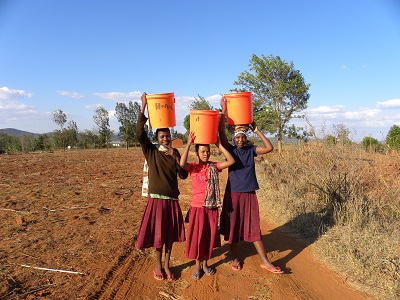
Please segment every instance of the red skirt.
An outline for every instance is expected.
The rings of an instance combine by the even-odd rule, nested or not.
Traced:
[[[174,242],[185,242],[185,231],[182,213],[178,200],[173,200],[154,198],[148,197],[147,204],[143,215],[136,242],[136,248],[140,249],[153,247],[156,248],[162,248],[164,244],[170,244]]]
[[[218,209],[208,209],[201,207],[191,207],[190,210],[188,230],[188,236],[185,249],[185,256],[190,259],[196,259],[198,260],[211,258],[213,249],[221,246],[220,235],[218,229],[218,220],[219,214]]]
[[[260,221],[258,201],[255,190],[254,192],[232,192],[226,191],[224,197],[220,223],[220,231],[223,236],[225,241],[229,241],[229,244],[236,243],[242,240],[248,242],[253,242],[262,240],[260,225]]]

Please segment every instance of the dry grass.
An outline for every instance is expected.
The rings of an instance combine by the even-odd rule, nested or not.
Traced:
[[[258,179],[263,192],[258,194],[262,212],[272,213],[277,224],[295,236],[310,244],[315,242],[315,251],[320,258],[327,261],[344,275],[349,282],[361,289],[375,294],[381,299],[397,299],[400,295],[399,220],[400,214],[400,163],[398,157],[367,153],[356,145],[342,146],[329,146],[322,143],[315,143],[301,148],[294,146],[285,148],[285,152],[281,157],[274,153],[262,157],[258,166]]]

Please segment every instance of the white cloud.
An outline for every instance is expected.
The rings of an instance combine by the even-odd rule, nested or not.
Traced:
[[[376,117],[380,115],[381,114],[381,110],[375,109],[365,108],[357,111],[348,111],[343,113],[344,118],[345,118],[349,120],[364,120],[377,119]]]
[[[25,97],[31,98],[32,97],[32,93],[29,93],[23,90],[20,90],[10,89],[7,87],[4,87],[0,88],[0,99],[8,100],[20,98]]]
[[[85,108],[91,109],[95,109],[102,106],[102,104],[88,104],[90,105],[86,105]]]
[[[62,96],[73,98],[75,99],[79,99],[84,97],[83,95],[76,92],[66,91],[57,91],[58,94]]]
[[[388,100],[380,102],[377,103],[377,107],[380,108],[386,109],[387,108],[400,108],[400,99],[391,99],[393,100]]]
[[[340,113],[344,112],[345,107],[340,105],[335,105],[337,106],[320,106],[316,108],[308,109],[307,108],[307,113],[316,114],[325,114]]]
[[[92,94],[103,99],[108,100],[115,101],[113,102],[128,103],[129,101],[136,102],[134,101],[141,103],[141,98],[142,92],[138,91],[134,91],[134,92],[125,93],[119,92],[97,93]]]

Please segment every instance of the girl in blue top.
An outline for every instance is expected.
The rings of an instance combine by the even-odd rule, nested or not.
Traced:
[[[225,240],[229,242],[232,255],[233,256],[232,269],[236,271],[241,270],[241,263],[238,257],[238,242],[242,240],[248,242],[253,242],[261,261],[261,267],[273,273],[280,274],[284,272],[281,269],[271,264],[266,254],[262,241],[258,201],[256,192],[259,188],[256,176],[254,158],[258,155],[269,153],[273,150],[273,146],[263,133],[259,131],[254,120],[251,125],[253,132],[259,136],[263,143],[263,146],[248,146],[245,129],[236,130],[233,136],[233,146],[229,143],[225,133],[226,98],[222,97],[221,102],[222,114],[219,125],[219,134],[221,144],[231,153],[235,160],[235,164],[228,168],[228,180],[224,196],[223,205],[220,221],[220,231]]]

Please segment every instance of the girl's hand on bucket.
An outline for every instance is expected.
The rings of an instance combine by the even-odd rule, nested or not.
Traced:
[[[222,109],[222,113],[225,114],[227,107],[226,101],[227,101],[225,97],[223,96],[221,99],[220,104]]]
[[[258,128],[254,120],[252,120],[254,121],[250,124],[253,132],[256,133],[258,130]]]
[[[196,137],[194,132],[190,132],[188,142],[193,143]]]

